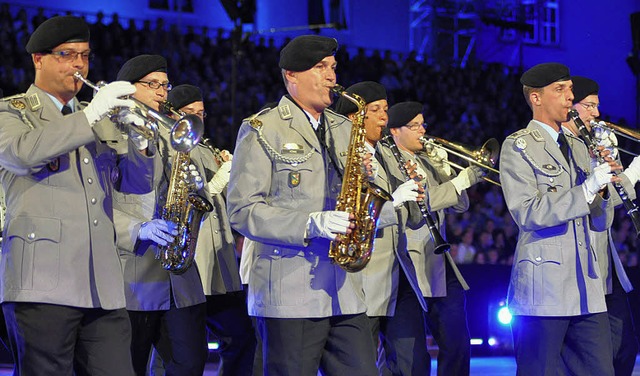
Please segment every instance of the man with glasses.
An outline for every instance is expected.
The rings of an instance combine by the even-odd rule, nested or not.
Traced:
[[[409,216],[405,233],[409,254],[416,268],[419,286],[424,296],[428,310],[424,315],[416,304],[406,304],[396,307],[396,314],[388,320],[388,327],[396,341],[386,341],[386,365],[393,375],[430,374],[430,356],[418,358],[410,354],[425,354],[426,334],[425,322],[439,347],[438,362],[438,375],[468,375],[470,371],[470,346],[465,307],[467,285],[449,253],[438,255],[434,253],[435,245],[419,208],[415,202],[408,202]],[[465,211],[469,206],[469,200],[465,190],[481,180],[482,171],[475,166],[465,168],[457,175],[450,169],[436,168],[424,152],[420,138],[425,135],[425,127],[422,104],[417,102],[400,102],[389,108],[389,132],[405,160],[415,166],[418,181],[425,187],[426,204],[440,230],[444,234],[444,210]],[[404,178],[394,157],[391,150],[382,144],[381,152],[396,186],[404,182]]]
[[[133,375],[130,353],[131,327],[125,307],[124,281],[114,239],[115,233],[112,215],[112,196],[115,192],[142,193],[151,191],[155,158],[146,156],[138,151],[140,145],[128,144],[106,117],[112,109],[133,107],[133,101],[119,98],[136,93],[135,87],[127,82],[114,82],[101,88],[89,104],[80,103],[75,96],[83,84],[74,77],[75,72],[88,75],[90,57],[89,28],[82,19],[70,15],[46,20],[32,34],[26,46],[35,67],[35,80],[28,92],[0,100],[0,178],[5,194],[7,208],[0,268],[2,279],[1,298],[15,364],[15,375]],[[110,131],[117,136],[108,139],[101,136]],[[118,154],[121,143],[127,152]]]
[[[618,254],[612,237],[611,226],[605,231],[591,232],[594,250],[598,253],[599,257],[600,274],[606,294],[605,298],[611,329],[611,336],[613,348],[613,358],[615,374],[619,376],[632,375],[638,351],[638,343],[635,334],[631,311],[628,299],[628,294],[633,288]],[[596,121],[600,114],[599,86],[597,82],[586,77],[578,76],[572,76],[574,98],[572,107],[579,113],[580,118],[598,143],[612,150],[612,157],[617,158],[617,141],[613,132],[605,131],[592,132],[591,121]],[[636,157],[630,165],[619,176],[622,180],[622,185],[629,194],[631,200],[635,200],[636,194],[634,185],[640,178],[640,158]],[[614,187],[609,185],[608,190],[615,205],[623,204]],[[562,124],[576,136],[580,134],[574,122],[569,121]],[[566,363],[571,361],[569,352],[564,358]]]
[[[247,313],[246,300],[240,280],[238,261],[235,250],[236,246],[226,211],[225,195],[231,167],[232,155],[226,150],[213,152],[212,147],[201,142],[190,153],[190,157],[204,167],[205,189],[214,209],[204,220],[201,226],[196,249],[196,263],[207,301],[207,327],[220,342],[220,362],[217,372],[219,376],[227,375],[248,376],[253,374],[253,363],[256,346],[256,340],[252,323]],[[194,114],[204,120],[206,114],[201,90],[196,86],[185,84],[174,87],[168,94],[168,101],[179,114]],[[159,376],[158,367],[154,361],[154,374]],[[176,121],[179,116],[172,114]]]
[[[160,124],[160,135],[157,147],[163,162],[164,172],[155,191],[145,195],[115,195],[115,215],[118,243],[125,279],[125,289],[128,310],[133,332],[131,351],[135,373],[140,376],[145,375],[152,346],[156,348],[163,361],[168,375],[202,375],[208,353],[205,324],[205,298],[197,268],[193,266],[180,275],[163,269],[160,261],[155,258],[158,247],[170,244],[177,233],[175,224],[160,219],[166,199],[171,169],[171,161],[175,154],[170,143],[170,130]],[[133,83],[137,89],[134,97],[155,110],[159,110],[167,99],[168,91],[171,87],[167,73],[167,61],[160,55],[141,55],[126,61],[118,73],[118,79]],[[201,180],[197,192],[204,196]],[[192,180],[197,180],[200,176],[196,174]],[[197,171],[203,171],[200,165]]]
[[[605,189],[608,183],[621,180],[611,173],[622,167],[609,159],[605,163],[592,167],[588,150],[584,143],[561,127],[567,121],[574,97],[569,67],[558,63],[543,63],[530,68],[521,77],[524,97],[533,114],[533,118],[526,127],[507,137],[502,146],[500,161],[500,178],[506,204],[520,231],[516,248],[507,299],[509,310],[513,316],[512,327],[518,375],[552,375],[562,368],[567,354],[574,354],[573,361],[564,363],[571,375],[614,375],[609,321],[606,312],[604,288],[599,268],[599,257],[593,250],[590,231],[605,231],[612,218],[613,207]]]

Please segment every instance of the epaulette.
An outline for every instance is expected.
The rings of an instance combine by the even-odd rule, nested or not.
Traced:
[[[257,118],[260,116],[271,110],[271,108],[267,107],[252,115],[244,119],[243,118],[243,122],[248,122],[252,127],[257,129],[258,127],[262,126],[262,122]]]
[[[333,116],[344,119],[345,120],[350,120],[348,117],[342,114],[336,112],[330,108],[326,108],[325,111]]]
[[[525,128],[526,129],[521,129],[512,134],[507,137],[507,139],[516,139],[525,135],[529,134],[531,131]]]
[[[18,112],[23,122],[31,128],[34,128],[33,124],[31,123],[26,114],[27,107],[32,111],[34,111],[42,106],[36,93],[33,94],[27,97],[25,92],[11,96],[2,98],[0,101],[4,103],[8,102],[9,109],[14,110]]]
[[[21,93],[10,96],[1,98],[0,101],[4,102],[9,101],[16,99],[20,99],[25,97],[26,95],[26,93]]]

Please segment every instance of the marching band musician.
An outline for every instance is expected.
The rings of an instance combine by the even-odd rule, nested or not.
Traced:
[[[160,260],[155,259],[157,247],[170,244],[177,232],[175,223],[161,219],[161,213],[167,197],[167,187],[171,178],[171,159],[175,155],[169,143],[169,130],[161,124],[158,128],[160,133],[157,148],[163,162],[164,173],[155,190],[147,195],[114,195],[115,220],[118,237],[118,246],[125,278],[125,290],[132,329],[131,355],[136,375],[145,376],[152,345],[162,358],[167,375],[202,375],[208,353],[205,324],[206,307],[204,293],[197,269],[194,265],[180,275],[163,269]],[[166,101],[168,92],[171,88],[167,73],[167,61],[160,55],[139,55],[125,62],[117,74],[118,79],[133,83],[137,89],[135,98],[160,113],[160,105]]]
[[[350,86],[346,91],[351,94],[356,94],[366,101],[366,113],[364,121],[366,144],[367,151],[373,155],[374,167],[373,183],[377,186],[392,193],[393,201],[385,203],[379,221],[379,225],[374,244],[374,250],[368,265],[362,270],[365,299],[374,345],[372,351],[376,354],[378,341],[394,343],[394,348],[400,348],[398,334],[389,323],[390,316],[403,316],[409,304],[418,315],[422,309],[427,309],[417,281],[415,268],[407,252],[404,225],[407,219],[407,211],[404,202],[424,199],[424,194],[418,192],[420,188],[416,181],[410,180],[401,184],[393,191],[390,179],[384,169],[384,162],[377,159],[376,147],[388,122],[387,90],[380,84],[372,81],[363,81]],[[423,375],[428,373],[429,366],[422,362],[416,362],[411,367],[412,359],[425,359],[429,357],[426,346],[413,346],[413,351],[406,352],[402,351],[392,352],[399,357],[396,364],[407,374]],[[336,112],[346,116],[353,120],[358,109],[356,105],[341,96],[335,104]],[[396,304],[401,308],[396,310]]]
[[[631,311],[628,299],[628,294],[633,288],[620,259],[613,240],[610,226],[604,231],[592,232],[594,244],[593,248],[599,255],[600,274],[606,294],[605,298],[610,325],[613,350],[613,360],[615,375],[620,376],[632,374],[638,351],[638,343],[635,335]],[[595,81],[583,76],[572,76],[574,100],[573,107],[579,114],[586,127],[591,131],[591,121],[595,121],[600,116],[599,84]],[[640,160],[637,156],[629,166],[620,175],[622,183],[632,200],[636,198],[634,186],[640,176]],[[611,154],[616,159],[617,150],[617,141],[613,132],[591,132],[600,145],[613,148],[616,152]],[[622,202],[614,187],[610,185],[608,189],[611,195],[614,205],[620,205]],[[574,122],[568,121],[561,124],[576,136],[580,134]],[[565,362],[570,361],[568,355],[564,357]]]
[[[436,245],[429,233],[429,229],[416,203],[409,203],[409,217],[406,230],[407,248],[415,266],[419,285],[427,305],[428,310],[424,314],[415,303],[396,307],[396,314],[389,319],[390,337],[397,339],[385,347],[387,365],[394,375],[408,375],[429,374],[431,365],[429,352],[425,358],[407,358],[407,354],[424,353],[422,348],[426,348],[426,337],[425,322],[439,347],[437,375],[468,375],[470,371],[470,339],[465,311],[466,297],[465,290],[470,289],[448,251],[437,256],[434,251]],[[462,212],[468,209],[469,201],[466,190],[481,180],[483,173],[478,166],[467,167],[456,176],[451,168],[445,169],[442,154],[438,161],[440,165],[434,168],[435,162],[424,153],[421,137],[425,135],[425,127],[422,103],[409,101],[395,104],[389,110],[389,131],[405,160],[415,165],[419,181],[425,188],[427,209],[437,217],[435,221],[440,232],[444,234],[444,209]],[[396,186],[405,180],[396,162],[387,163],[389,173]],[[404,357],[408,364],[423,370],[420,374],[393,362]],[[381,152],[385,161],[395,161],[390,149],[382,144]],[[406,348],[407,338],[411,338],[410,346]]]
[[[226,150],[214,153],[209,147],[201,143],[191,152],[191,158],[204,167],[205,191],[214,208],[213,212],[206,217],[201,226],[196,249],[196,262],[206,297],[207,327],[221,342],[220,352],[220,363],[217,370],[218,375],[248,376],[253,374],[253,363],[256,341],[252,322],[247,313],[246,300],[240,280],[238,261],[235,250],[236,246],[227,215],[225,197],[233,156]],[[168,101],[180,113],[197,115],[204,121],[206,115],[201,89],[192,85],[184,84],[174,87],[168,94]]]
[[[328,255],[330,241],[352,230],[354,217],[347,212],[334,210],[339,193],[351,129],[348,119],[327,109],[332,103],[331,88],[336,85],[336,61],[334,55],[338,46],[336,39],[313,35],[295,37],[281,50],[279,65],[288,94],[282,97],[276,108],[269,109],[243,122],[238,135],[228,190],[228,212],[232,226],[251,241],[253,247],[248,295],[249,315],[256,316],[257,328],[262,341],[264,374],[277,375],[315,376],[319,369],[327,375],[374,375],[376,371],[362,288],[361,274],[348,272],[332,262]]]
[[[606,192],[598,193],[610,182],[619,180],[611,172],[622,168],[611,160],[592,169],[588,150],[584,143],[560,126],[566,121],[574,98],[569,68],[559,63],[543,63],[530,68],[521,76],[524,96],[533,113],[533,118],[527,127],[507,137],[501,149],[500,172],[502,187],[507,206],[520,230],[508,293],[508,307],[513,317],[512,326],[518,375],[554,375],[561,367],[566,354],[579,354],[575,361],[565,362],[570,374],[613,375],[611,337],[598,258],[593,249],[589,234],[591,230],[604,232],[612,219],[613,208]]]
[[[131,329],[125,306],[122,271],[114,242],[115,233],[112,212],[112,196],[116,191],[139,194],[152,190],[154,166],[159,160],[148,149],[142,155],[139,140],[133,136],[125,153],[117,154],[119,145],[127,142],[107,119],[98,130],[98,123],[116,107],[126,109],[134,106],[133,101],[119,98],[136,92],[136,88],[128,82],[114,82],[101,88],[89,104],[80,103],[75,96],[83,84],[74,77],[77,72],[87,77],[91,55],[88,26],[80,17],[64,16],[47,19],[32,34],[26,46],[35,67],[35,82],[25,93],[0,101],[0,175],[7,205],[6,222],[3,230],[1,298],[15,364],[15,375],[133,375],[130,352]],[[119,137],[104,139],[101,133],[108,133],[107,127]]]

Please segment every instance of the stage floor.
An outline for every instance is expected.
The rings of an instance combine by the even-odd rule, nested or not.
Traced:
[[[489,375],[494,376],[514,376],[516,368],[514,358],[512,357],[475,357],[471,359],[471,376],[485,376]],[[217,363],[207,363],[206,369],[203,376],[217,376]],[[12,365],[8,364],[0,364],[0,376],[10,376],[12,373]],[[636,359],[636,365],[632,376],[640,376],[640,354]],[[432,362],[432,376],[436,376],[436,363],[434,359]]]

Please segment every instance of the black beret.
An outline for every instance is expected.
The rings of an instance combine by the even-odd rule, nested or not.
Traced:
[[[520,79],[521,84],[527,86],[535,88],[541,88],[558,81],[565,81],[571,79],[569,69],[566,65],[558,63],[543,63],[534,66],[525,72],[523,74]]]
[[[363,98],[367,104],[378,100],[387,99],[387,94],[384,86],[376,82],[370,81],[364,81],[355,84],[346,89],[347,94],[356,94]],[[357,111],[357,106],[352,102],[342,96],[340,96],[337,101],[335,107],[336,112],[343,115],[348,115]]]
[[[194,102],[203,101],[201,89],[195,86],[187,84],[183,84],[175,87],[170,91],[169,91],[167,99],[170,104],[177,110]]]
[[[150,73],[155,72],[167,72],[167,62],[165,58],[159,55],[139,55],[130,59],[122,66],[117,75],[117,81],[128,81],[133,83]]]
[[[83,19],[73,16],[56,16],[48,19],[38,26],[29,39],[26,45],[26,51],[31,54],[34,53],[48,52],[59,45],[64,43],[83,42],[88,42],[90,34],[89,27]]]
[[[387,126],[389,128],[398,128],[406,125],[414,118],[418,115],[422,113],[423,109],[423,105],[418,102],[408,101],[410,102],[401,102],[396,104],[389,108],[388,114],[389,120]]]
[[[573,101],[574,104],[580,102],[585,98],[590,95],[597,95],[599,91],[599,86],[597,82],[591,79],[585,77],[579,76],[572,76],[574,98]]]
[[[338,47],[337,39],[315,35],[303,35],[295,38],[282,48],[280,54],[279,67],[282,69],[299,72],[305,71],[309,69],[326,57],[334,55]]]

